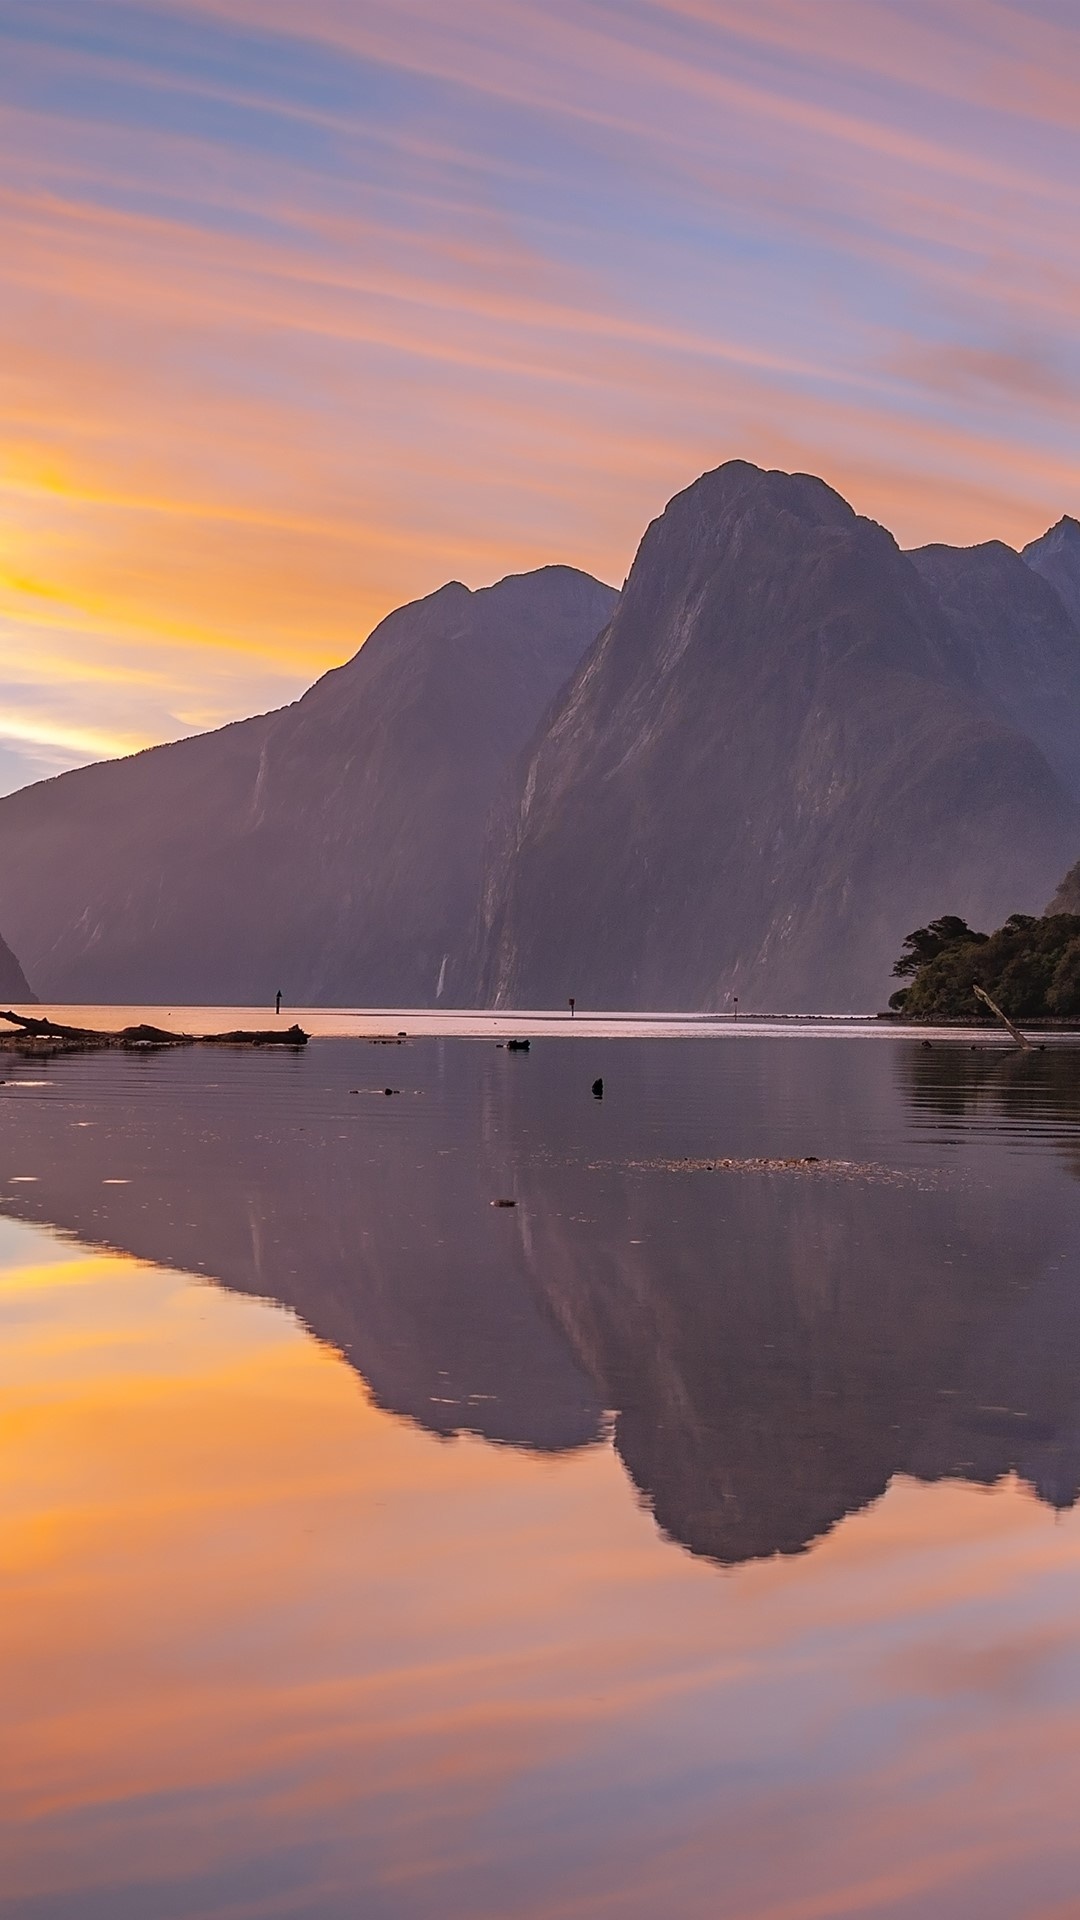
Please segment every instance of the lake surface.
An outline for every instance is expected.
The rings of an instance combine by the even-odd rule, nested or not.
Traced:
[[[1033,1053],[814,1029],[639,1038],[632,1023],[600,1022],[513,1054],[485,1038],[428,1034],[396,1047],[323,1037],[297,1055],[204,1052],[0,1061],[0,1860],[3,1920],[798,1920],[869,1915],[895,1920],[1063,1920],[1080,1910],[1080,1521],[1080,1050]]]

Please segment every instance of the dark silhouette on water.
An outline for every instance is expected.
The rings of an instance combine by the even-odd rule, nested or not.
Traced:
[[[277,991],[276,995],[275,1014],[280,1015],[282,999],[282,991],[279,987]]]
[[[307,1046],[308,1035],[296,1024],[285,1030],[234,1030],[194,1035],[139,1024],[116,1030],[82,1028],[55,1022],[46,1017],[35,1017],[8,1011],[0,1011],[0,1022],[9,1022],[18,1032],[4,1036],[7,1045],[23,1052],[40,1053],[82,1052],[117,1050],[142,1052],[179,1049],[203,1045],[298,1048]]]

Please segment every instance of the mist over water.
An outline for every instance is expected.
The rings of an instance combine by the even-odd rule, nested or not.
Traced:
[[[1072,1811],[1080,1686],[1080,1286],[1080,1054],[813,1032],[640,1039],[585,1029],[510,1053],[493,1038],[319,1039],[298,1055],[201,1052],[18,1060],[0,1068],[0,1506],[5,1742],[0,1913],[51,1920],[103,1916],[561,1916],[1034,1915],[1071,1896],[1079,1860]]]

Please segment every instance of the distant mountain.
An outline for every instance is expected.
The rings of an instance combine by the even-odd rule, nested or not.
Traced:
[[[1033,740],[1076,799],[1080,799],[1080,630],[1051,581],[1005,544],[995,541],[964,549],[935,544],[910,552],[908,558],[937,596],[964,645],[964,669],[1001,718]]]
[[[820,480],[732,462],[699,479],[647,530],[623,596],[576,570],[553,566],[474,593],[457,583],[388,616],[355,657],[282,711],[55,779],[0,800],[0,905],[5,930],[47,1000],[269,1004],[280,986],[286,1004],[495,1004],[654,1008],[840,1011],[880,1006],[904,935],[946,911],[994,927],[1015,911],[1038,912],[1080,849],[1080,524],[1067,517],[1020,556],[997,541],[965,550],[933,545],[908,555]],[[1080,912],[1080,872],[1054,904]]]
[[[445,985],[473,920],[487,816],[501,783],[552,699],[614,609],[615,591],[573,569],[552,566],[473,593],[457,582],[388,616],[348,665],[329,673],[289,708],[125,759],[74,771],[0,800],[0,894],[14,941],[47,1000],[269,1003],[280,986],[288,1003],[428,1005]]]
[[[880,1004],[899,945],[908,930],[945,909],[994,926],[1013,910],[1037,910],[1080,839],[1079,807],[1031,734],[1034,712],[1049,749],[1053,732],[1038,686],[1014,667],[998,671],[938,597],[952,566],[907,558],[884,529],[860,517],[822,481],[731,462],[679,494],[646,533],[614,617],[563,692],[526,754],[489,858],[477,944],[480,994],[497,1004],[610,1006],[720,1008],[734,995],[753,1010],[852,1010]],[[1051,606],[1030,614],[1050,659],[1063,642]],[[1054,734],[1054,754],[1065,771],[1066,744]]]
[[[1075,623],[1080,627],[1080,525],[1075,518],[1066,515],[1044,535],[1024,548],[1022,557],[1026,563],[1052,585]]]

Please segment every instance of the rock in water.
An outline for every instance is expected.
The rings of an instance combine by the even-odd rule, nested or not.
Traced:
[[[918,570],[880,526],[861,518],[822,481],[731,462],[678,495],[645,535],[613,620],[584,659],[527,753],[488,871],[477,951],[485,956],[480,986],[492,1005],[558,1005],[570,978],[594,1006],[718,1009],[736,992],[764,1011],[853,1010],[879,1005],[904,934],[947,906],[978,924],[996,924],[1011,910],[1040,907],[1080,829],[1080,812],[1036,744],[1006,718],[972,675],[968,648]]]
[[[292,1004],[432,1005],[445,955],[444,1004],[460,993],[453,967],[473,922],[488,813],[502,781],[558,689],[612,613],[614,591],[574,569],[553,566],[474,593],[457,583],[388,616],[350,663],[328,674],[289,708],[125,759],[77,770],[0,799],[0,900],[9,912],[11,936],[41,993],[52,1000],[261,1004],[279,981],[288,979]]]

